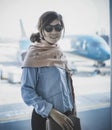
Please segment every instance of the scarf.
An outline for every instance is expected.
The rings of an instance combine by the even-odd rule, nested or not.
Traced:
[[[42,43],[35,43],[31,45],[30,46],[28,50],[22,65],[22,67],[38,67],[51,66],[55,66],[60,67],[67,70],[67,62],[66,58],[60,49],[57,45],[49,45]]]

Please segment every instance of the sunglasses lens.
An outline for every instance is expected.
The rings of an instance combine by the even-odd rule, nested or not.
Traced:
[[[50,25],[47,25],[45,28],[45,29],[47,32],[51,32],[53,29],[54,28]]]
[[[54,29],[56,29],[54,30],[60,32],[62,30],[62,26],[59,24],[55,25],[54,26],[52,25],[47,25],[45,28],[46,31],[49,32],[50,32]]]
[[[62,26],[59,24],[55,26],[55,30],[59,32],[62,30]]]

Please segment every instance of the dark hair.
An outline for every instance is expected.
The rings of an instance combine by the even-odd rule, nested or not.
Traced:
[[[50,23],[56,19],[58,19],[61,23],[61,24],[64,29],[65,30],[63,21],[62,16],[54,11],[48,11],[46,12],[42,15],[40,17],[38,23],[37,28],[39,32],[35,33],[34,33],[30,36],[30,40],[33,42],[37,41],[38,42],[42,39],[44,39],[42,32],[46,25],[50,24]]]

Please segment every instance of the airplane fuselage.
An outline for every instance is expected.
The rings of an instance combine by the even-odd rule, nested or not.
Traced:
[[[72,36],[68,36],[64,39],[65,41],[65,43],[61,43],[60,46],[63,50],[63,51],[74,54],[75,55],[77,55],[87,58],[98,61],[98,62],[102,62],[106,60],[110,59],[110,48],[108,44],[100,37],[95,35],[96,36],[82,35],[76,35]],[[69,39],[68,41],[66,40]]]

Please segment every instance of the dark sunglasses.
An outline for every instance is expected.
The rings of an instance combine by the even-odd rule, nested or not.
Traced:
[[[45,27],[45,31],[48,32],[52,32],[54,27],[54,29],[56,29],[54,30],[59,32],[63,29],[62,25],[58,24],[56,25],[48,25]]]

